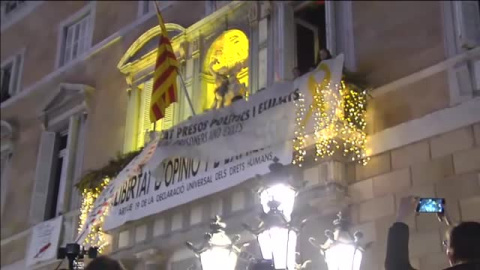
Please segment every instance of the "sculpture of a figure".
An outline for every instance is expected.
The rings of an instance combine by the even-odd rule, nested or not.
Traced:
[[[234,102],[235,101],[243,98],[246,93],[247,90],[245,84],[240,82],[237,77],[237,74],[245,67],[246,63],[246,61],[242,62],[240,62],[236,64],[235,65],[230,71],[229,82],[229,91],[232,95],[230,102]]]
[[[240,83],[237,77],[237,75],[245,65],[244,63],[238,63],[233,67],[230,70],[226,67],[221,67],[216,73],[213,69],[213,65],[219,63],[218,59],[214,59],[209,65],[210,71],[214,78],[216,86],[215,91],[215,98],[211,109],[219,109],[229,105],[231,102],[242,98],[246,91],[245,85]]]

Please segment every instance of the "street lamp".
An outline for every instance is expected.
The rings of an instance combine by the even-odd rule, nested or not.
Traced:
[[[359,243],[364,234],[358,231],[352,235],[348,230],[349,223],[343,216],[341,212],[337,214],[337,219],[332,223],[336,226],[334,231],[326,230],[325,234],[328,238],[324,244],[320,245],[317,244],[314,238],[310,238],[309,241],[312,245],[319,249],[324,258],[329,270],[359,270],[361,264],[363,253],[366,249]]]
[[[298,231],[287,220],[283,214],[278,208],[280,204],[276,201],[271,201],[268,203],[269,211],[270,212],[261,214],[261,220],[262,220],[257,228],[252,228],[244,223],[245,228],[256,236],[258,241],[263,259],[268,261],[272,261],[274,269],[286,269],[293,270],[296,266],[296,262],[295,258],[296,254],[296,244]]]
[[[236,242],[239,240],[239,236],[237,235],[230,239],[227,235],[224,230],[226,226],[221,220],[219,216],[216,216],[210,226],[211,232],[205,234],[204,241],[200,247],[196,247],[190,242],[186,242],[187,247],[193,251],[200,260],[202,266],[202,270],[234,270],[236,265],[238,256],[241,250],[235,246]]]
[[[261,252],[264,261],[271,261],[273,265],[274,269],[286,269],[293,270],[296,266],[296,246],[298,231],[291,223],[291,218],[297,193],[296,189],[289,183],[292,179],[285,169],[282,164],[278,163],[276,156],[269,168],[271,172],[270,176],[264,180],[265,187],[262,187],[259,191],[260,201],[263,212],[260,216],[261,221],[257,228],[251,228],[248,224],[243,224],[245,229],[256,235]]]

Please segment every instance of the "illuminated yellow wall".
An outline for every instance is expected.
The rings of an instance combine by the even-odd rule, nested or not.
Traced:
[[[203,67],[204,75],[202,79],[203,100],[202,105],[203,110],[211,108],[214,101],[215,96],[214,92],[215,88],[215,83],[213,77],[210,73],[209,68],[210,64],[214,59],[218,59],[219,63],[213,65],[214,72],[223,67],[232,68],[238,63],[248,61],[249,41],[246,35],[241,30],[233,29],[224,32],[212,43],[206,55]],[[248,89],[248,66],[240,71],[237,75],[238,80],[242,83],[245,83]]]

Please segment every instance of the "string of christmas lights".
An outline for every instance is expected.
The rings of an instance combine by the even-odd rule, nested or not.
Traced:
[[[100,195],[103,190],[108,184],[110,181],[109,177],[104,179],[100,186],[93,189],[84,189],[82,192],[82,201],[79,226],[77,231],[80,233],[86,221],[87,221],[88,213],[93,209],[96,198]],[[101,213],[99,219],[99,223],[92,227],[88,234],[83,243],[80,243],[80,245],[85,246],[97,247],[101,255],[105,247],[109,242],[107,238],[107,234],[103,232],[103,226],[104,218],[108,212],[108,206],[105,211]]]
[[[356,161],[361,164],[366,165],[370,158],[366,155],[366,113],[367,91],[358,91],[341,81],[340,85],[334,85],[322,83],[317,83],[312,97],[313,101],[310,107],[313,113],[314,128],[315,160],[331,156],[337,151],[343,149],[343,155],[349,157],[352,161]],[[296,115],[297,113],[294,146],[294,159],[292,163],[301,166],[305,159],[306,149],[305,138],[309,137],[305,132],[305,101],[302,95],[296,104]]]
[[[306,139],[307,135],[305,133],[305,127],[302,123],[302,119],[304,119],[306,113],[304,96],[301,92],[299,95],[299,99],[293,103],[296,105],[296,117],[295,138],[293,141],[293,145],[295,152],[294,158],[292,162],[293,164],[297,164],[300,168],[304,160],[304,156],[306,155],[305,145],[306,147]]]

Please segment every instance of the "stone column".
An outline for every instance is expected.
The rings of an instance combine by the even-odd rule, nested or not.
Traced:
[[[321,216],[331,214],[343,210],[347,207],[349,202],[347,192],[348,184],[346,178],[346,166],[344,162],[335,160],[326,160],[319,163],[315,163],[314,166],[303,171],[303,177],[306,182],[306,190],[299,199],[302,204],[306,204],[316,209],[316,214]]]
[[[198,102],[202,97],[204,93],[202,93],[202,77],[201,79],[202,73],[202,56],[201,54],[203,38],[201,34],[194,37],[190,44],[191,57],[192,65],[192,77],[189,89],[190,96],[196,113],[201,111],[202,107],[202,103]],[[189,111],[189,115],[191,115],[191,111]]]
[[[275,67],[275,72],[279,77],[275,79],[284,80],[288,80],[293,79],[292,69],[295,65],[295,32],[294,13],[293,8],[289,2],[277,2],[276,5],[277,14],[275,22],[276,35],[275,50],[277,64]]]
[[[255,93],[258,89],[258,64],[259,66],[258,55],[259,44],[258,42],[259,38],[258,25],[259,10],[259,6],[258,2],[254,1],[249,3],[250,7],[248,15],[250,28],[249,37],[250,42],[249,47],[249,88],[250,94]]]
[[[160,251],[154,248],[150,248],[142,251],[135,254],[135,257],[143,263],[144,267],[145,270],[166,270],[166,268],[165,261],[166,263],[165,257]]]
[[[272,52],[273,44],[271,26],[271,4],[267,1],[261,1],[260,4],[259,13],[260,15],[258,25],[258,77],[259,75],[258,84],[259,89],[264,88],[268,86],[270,70],[271,72],[272,60],[273,55],[268,52]]]

